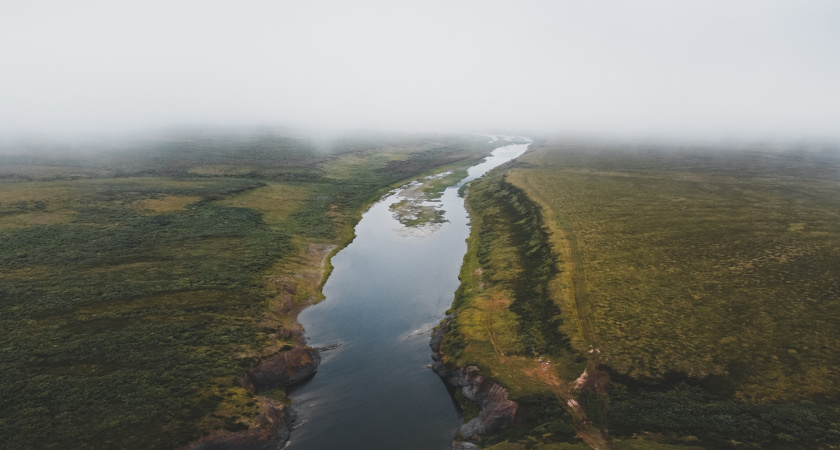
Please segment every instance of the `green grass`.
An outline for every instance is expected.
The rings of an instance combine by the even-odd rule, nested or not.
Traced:
[[[697,378],[726,374],[734,381],[737,397],[755,402],[840,395],[840,380],[826,369],[840,364],[837,333],[840,290],[836,275],[840,270],[840,182],[830,178],[803,178],[785,174],[778,159],[760,155],[725,156],[665,155],[650,158],[653,169],[603,170],[616,165],[613,157],[569,150],[535,154],[525,161],[551,167],[541,170],[525,169],[520,177],[533,195],[548,199],[558,225],[576,238],[582,254],[588,294],[601,343],[602,361],[619,373],[637,377],[660,377],[669,372],[681,372]],[[654,168],[665,158],[673,158],[672,167]],[[802,170],[796,161],[790,161],[791,174]],[[720,171],[710,171],[716,157]]]
[[[4,370],[0,393],[3,415],[1,431],[4,441],[22,448],[60,443],[95,443],[111,447],[144,448],[184,444],[196,438],[201,420],[210,426],[219,421],[207,416],[234,399],[246,396],[246,391],[230,382],[253,361],[240,355],[257,353],[267,338],[254,324],[264,302],[253,275],[266,269],[273,261],[292,251],[289,236],[269,230],[255,210],[219,206],[207,201],[167,214],[145,215],[105,200],[106,206],[88,206],[78,209],[72,222],[4,231],[0,243],[0,264],[4,268],[0,283]],[[257,408],[241,404],[234,417],[252,420]],[[46,419],[52,423],[50,433],[38,433]]]
[[[493,449],[568,448],[589,444],[619,448],[832,448],[840,443],[838,354],[840,318],[840,158],[833,152],[761,152],[749,150],[584,147],[544,142],[514,163],[471,185],[467,197],[473,227],[453,308],[456,315],[443,346],[446,361],[458,365],[476,364],[525,407],[523,423],[483,442]],[[609,432],[611,444],[596,443],[599,429]],[[585,415],[564,406],[571,398],[579,402]],[[540,370],[534,361],[536,354],[553,362]],[[581,386],[573,383],[586,367],[588,378]],[[536,410],[555,410],[555,415],[534,416]],[[581,426],[583,416],[594,425]]]
[[[576,304],[576,329],[566,329],[579,353],[593,357],[611,374],[614,385],[628,389],[611,391],[606,427],[620,433],[655,432],[678,444],[682,436],[696,436],[707,445],[728,446],[737,441],[760,446],[821,445],[838,441],[840,416],[834,405],[840,393],[839,360],[840,288],[836,274],[840,272],[840,162],[835,154],[653,149],[629,150],[550,144],[525,156],[509,179],[539,205],[559,253],[569,255],[564,264],[566,305]],[[591,344],[599,352],[587,353]]]
[[[352,239],[353,227],[364,208],[382,193],[412,177],[481,159],[490,149],[475,139],[439,136],[349,140],[324,150],[298,138],[274,137],[184,136],[167,141],[153,140],[133,149],[104,153],[92,157],[57,153],[5,156],[0,187],[0,351],[0,441],[8,448],[178,448],[206,435],[254,426],[264,400],[243,389],[236,380],[262,358],[295,342],[295,313],[320,298],[325,256]]]

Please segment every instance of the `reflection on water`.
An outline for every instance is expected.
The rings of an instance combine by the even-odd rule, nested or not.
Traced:
[[[394,218],[389,206],[399,200],[399,190],[370,207],[356,227],[356,239],[332,259],[334,269],[324,288],[325,301],[305,310],[298,318],[306,329],[310,346],[325,347],[338,342],[343,344],[322,354],[322,364],[313,379],[292,392],[295,407],[299,414],[298,425],[292,434],[290,448],[318,450],[349,449],[412,449],[421,450],[448,449],[461,420],[445,385],[427,366],[432,361],[428,342],[431,331],[451,305],[469,232],[467,216],[462,199],[456,194],[460,185],[479,177],[491,169],[524,153],[529,144],[516,144],[499,148],[484,162],[469,169],[467,178],[456,186],[447,189],[436,205],[444,212],[446,221],[433,229],[412,234]]]

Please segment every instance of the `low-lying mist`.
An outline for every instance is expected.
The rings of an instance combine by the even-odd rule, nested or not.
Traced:
[[[44,2],[4,2],[0,7],[0,54],[4,55],[0,88],[0,137],[6,145],[27,140],[89,141],[91,136],[119,141],[172,128],[287,126],[305,130],[309,136],[340,135],[352,130],[426,131],[556,133],[624,139],[739,140],[836,140],[840,135],[840,59],[832,44],[840,41],[840,4],[828,1],[795,2],[783,1],[594,2],[530,1],[513,4],[472,1],[415,3],[371,1],[349,3],[336,1],[280,2],[254,0],[232,4],[197,2],[101,3],[73,0],[56,4]]]

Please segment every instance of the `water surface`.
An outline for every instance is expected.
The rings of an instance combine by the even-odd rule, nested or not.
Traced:
[[[439,201],[447,222],[427,233],[408,233],[392,215],[389,206],[400,200],[399,189],[373,205],[363,216],[356,228],[356,239],[331,259],[334,269],[324,288],[325,300],[305,310],[299,317],[311,346],[322,347],[341,342],[340,347],[322,353],[323,360],[314,378],[291,393],[299,418],[292,433],[290,447],[304,450],[373,449],[443,450],[449,448],[462,419],[444,383],[426,366],[432,362],[428,344],[432,327],[438,324],[451,305],[469,233],[468,219],[463,200],[456,194],[459,186],[524,153],[528,143],[498,147],[486,161],[470,168],[467,177],[456,186],[447,189]]]

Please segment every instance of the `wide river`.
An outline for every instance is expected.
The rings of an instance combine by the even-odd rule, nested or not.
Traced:
[[[323,360],[315,377],[290,393],[299,416],[288,447],[304,450],[372,449],[444,450],[449,448],[462,419],[444,383],[427,365],[431,363],[430,332],[451,305],[469,233],[469,223],[463,200],[456,194],[459,186],[524,153],[529,143],[500,146],[484,162],[470,168],[468,177],[455,186],[446,189],[439,203],[447,221],[431,233],[410,233],[394,218],[389,206],[400,200],[400,190],[395,191],[376,203],[365,213],[355,229],[356,239],[332,258],[333,271],[324,287],[325,300],[300,314],[299,320],[306,330],[309,346],[320,347],[341,343],[339,347],[322,353]]]

